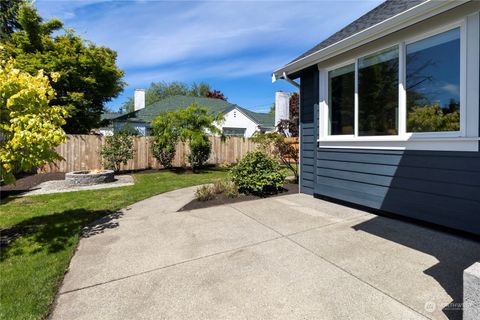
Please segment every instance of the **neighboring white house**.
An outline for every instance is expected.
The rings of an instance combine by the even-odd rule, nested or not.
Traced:
[[[225,135],[238,136],[249,137],[253,135],[258,129],[258,124],[244,113],[237,108],[233,108],[233,109],[224,114],[224,121],[221,123],[217,123],[216,125]]]
[[[265,113],[256,113],[234,105],[230,110],[224,112],[224,120],[220,123],[215,124],[222,132],[226,136],[234,136],[251,137],[254,133],[259,131],[264,132],[269,132],[274,131],[273,121],[273,116]]]
[[[120,130],[126,126],[136,130],[142,135],[150,135],[151,129],[150,123],[163,111],[173,111],[188,107],[194,103],[200,106],[208,107],[214,114],[224,114],[224,121],[215,125],[222,131],[225,136],[242,136],[247,138],[252,136],[256,131],[267,132],[275,131],[275,116],[270,113],[262,113],[254,112],[223,100],[203,97],[181,96],[171,96],[151,105],[145,107],[144,99],[145,97],[143,90],[136,90],[135,95],[135,111],[125,114],[123,114],[111,119],[113,132]],[[106,134],[111,133],[104,130]]]

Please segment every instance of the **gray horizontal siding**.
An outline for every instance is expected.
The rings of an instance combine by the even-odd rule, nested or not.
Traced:
[[[329,197],[401,215],[471,232],[480,235],[480,153],[476,152],[381,151],[325,149],[321,148],[316,151],[315,186],[315,194]]]
[[[301,141],[300,164],[300,190],[302,193],[313,194],[314,190],[315,176],[316,155],[315,146],[313,142],[313,136],[312,132],[314,132],[313,128],[314,124],[312,123],[303,123],[301,130]]]
[[[300,77],[300,145],[300,192],[309,194],[313,194],[314,190],[316,177],[315,172],[316,160],[316,140],[318,124],[315,120],[317,117],[315,105],[318,103],[318,70],[314,68],[305,71]]]
[[[301,171],[300,188],[301,192],[323,196],[430,222],[480,235],[480,152],[446,152],[381,150],[339,149],[317,148],[316,137],[318,137],[318,115],[316,105],[319,100],[318,70],[316,66],[296,72],[294,77],[300,77],[300,103]]]

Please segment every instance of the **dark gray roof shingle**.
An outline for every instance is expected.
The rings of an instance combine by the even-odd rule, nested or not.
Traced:
[[[359,32],[390,18],[415,6],[428,0],[387,0],[375,8],[359,18],[331,36],[304,53],[289,63],[290,64],[305,57],[329,46],[334,44]]]

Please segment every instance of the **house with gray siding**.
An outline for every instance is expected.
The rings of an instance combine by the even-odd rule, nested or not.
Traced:
[[[283,80],[300,82],[300,191],[316,197],[357,205],[446,227],[480,235],[480,216],[479,85],[480,1],[388,0],[273,73],[273,81]]]

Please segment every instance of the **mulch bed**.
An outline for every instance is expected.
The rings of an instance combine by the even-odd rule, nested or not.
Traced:
[[[237,197],[234,198],[228,197],[223,194],[216,195],[214,199],[206,201],[199,201],[195,199],[187,204],[178,211],[185,211],[216,206],[226,204],[236,203],[239,202],[259,199],[298,193],[298,184],[285,184],[282,191],[277,194],[268,195],[264,197],[261,197],[253,195],[249,195],[241,194]]]
[[[55,180],[65,180],[65,173],[59,172],[55,173],[30,174],[18,177],[15,184],[2,186],[0,188],[0,198],[3,199],[9,196],[17,195],[27,191],[43,182]]]

